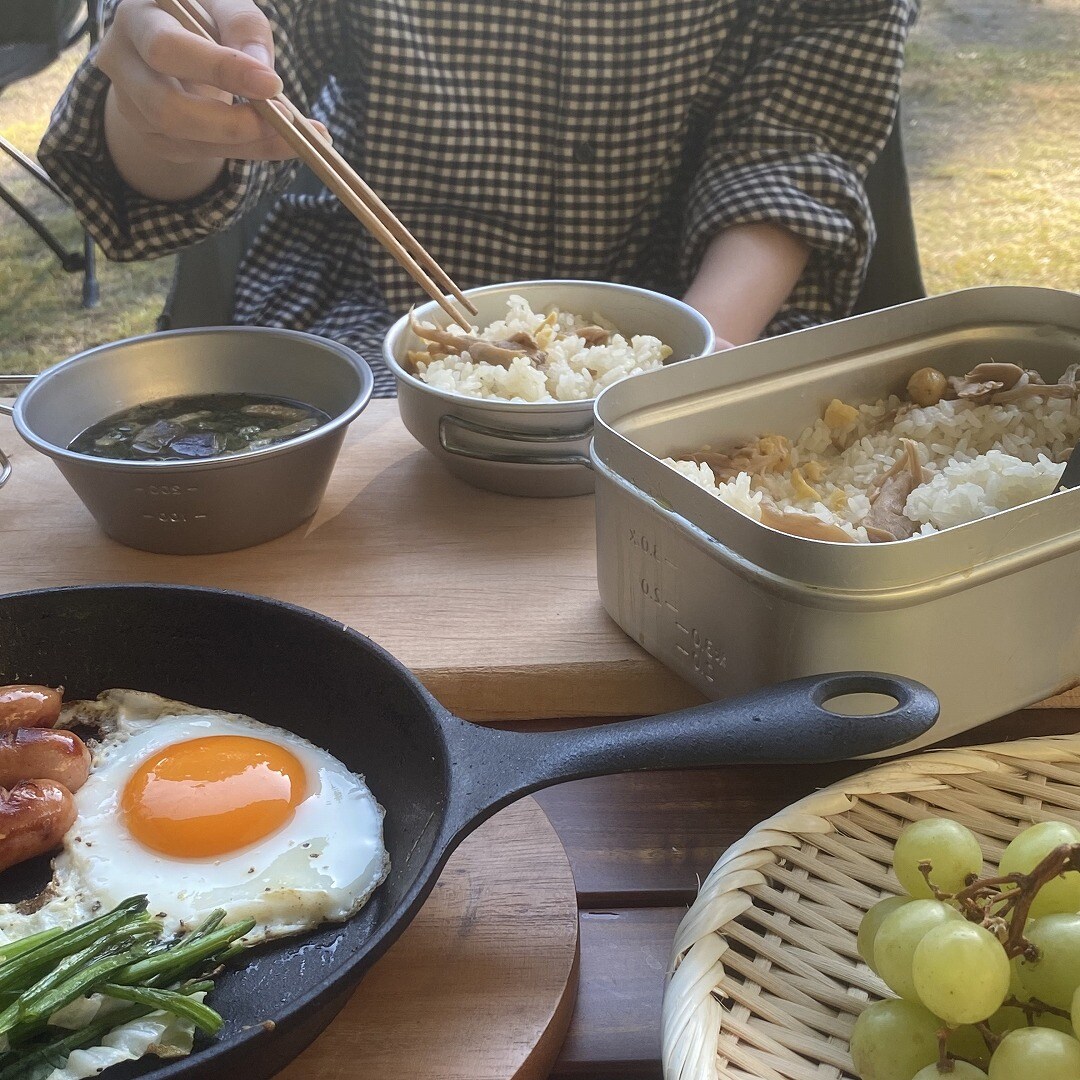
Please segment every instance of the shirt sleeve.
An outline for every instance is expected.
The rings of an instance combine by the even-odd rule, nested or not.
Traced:
[[[876,234],[862,181],[886,141],[896,113],[905,39],[918,11],[916,0],[765,0],[731,44],[742,76],[717,89],[717,102],[700,167],[692,183],[685,216],[682,252],[684,280],[693,281],[708,242],[723,229],[739,224],[767,222],[784,226],[800,236],[812,249],[808,264],[787,303],[766,330],[770,335],[831,320],[850,314],[861,286]]]
[[[207,191],[189,200],[168,202],[148,198],[127,185],[114,166],[106,145],[103,114],[109,80],[96,66],[92,51],[79,67],[56,106],[37,154],[44,168],[70,200],[79,218],[109,259],[119,261],[148,259],[170,254],[230,225],[267,191],[286,182],[292,171],[292,163],[228,160],[218,180]],[[302,109],[310,111],[330,71],[334,44],[344,36],[336,25],[340,5],[333,0],[311,3],[304,0],[259,3],[273,25],[277,67],[286,94]],[[106,0],[106,26],[120,0]]]

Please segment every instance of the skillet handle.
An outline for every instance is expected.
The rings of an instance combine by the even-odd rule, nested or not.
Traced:
[[[457,786],[450,812],[454,827],[468,830],[514,799],[551,785],[585,777],[640,770],[752,764],[805,764],[843,760],[886,750],[910,742],[930,729],[940,713],[937,696],[922,684],[902,677],[866,672],[851,672],[808,677],[775,685],[736,699],[714,702],[657,717],[554,732],[525,733],[485,728],[459,721],[460,731],[448,733],[455,744],[455,766],[467,774],[468,782]],[[876,694],[893,698],[897,704],[886,712],[869,715],[841,715],[825,708],[828,701],[849,694]]]

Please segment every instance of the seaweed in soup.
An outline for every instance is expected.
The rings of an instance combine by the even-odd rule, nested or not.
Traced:
[[[318,409],[292,400],[264,395],[233,393],[173,397],[139,405],[108,417],[86,429],[69,444],[68,449],[86,455],[116,460],[139,461],[192,460],[220,457],[271,446],[314,430],[330,420],[329,415]]]

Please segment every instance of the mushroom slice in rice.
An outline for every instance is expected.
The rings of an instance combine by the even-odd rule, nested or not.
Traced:
[[[509,368],[512,362],[523,355],[539,366],[545,362],[546,356],[531,336],[524,332],[516,333],[511,339],[499,341],[489,341],[472,334],[457,334],[444,329],[422,326],[410,312],[409,323],[412,332],[419,338],[438,345],[444,352],[458,355],[467,352],[475,363],[484,363]]]
[[[828,523],[813,515],[793,510],[779,510],[762,504],[760,522],[776,531],[803,538],[844,543],[855,543],[855,539],[839,526]]]
[[[584,340],[587,346],[591,347],[605,345],[610,341],[612,335],[610,331],[598,326],[584,326],[573,331],[574,334]]]
[[[909,439],[901,439],[902,453],[894,464],[869,493],[871,508],[862,523],[871,542],[885,542],[912,537],[917,530],[916,523],[903,514],[908,497],[915,488],[926,482],[926,474],[921,464],[916,443]]]
[[[1000,362],[988,362],[977,365],[963,377],[953,377],[949,378],[950,396],[978,404],[1009,404],[1035,397],[1075,397],[1078,392],[1075,365],[1066,371],[1056,384],[1046,384],[1038,372],[1022,369],[1016,364]]]
[[[1038,373],[1030,370],[1025,371],[1022,378],[1012,387],[996,393],[991,398],[992,404],[1008,404],[1025,400],[1033,397],[1048,398],[1076,398],[1078,391],[1076,380],[1076,364],[1065,371],[1056,384],[1046,384]]]
[[[1057,385],[1072,387],[1076,391],[1080,382],[1080,363],[1069,365],[1058,380]]]
[[[791,442],[783,435],[767,435],[725,454],[718,451],[707,450],[687,455],[685,459],[709,466],[718,481],[729,481],[744,472],[755,478],[770,473],[781,473],[791,464]]]

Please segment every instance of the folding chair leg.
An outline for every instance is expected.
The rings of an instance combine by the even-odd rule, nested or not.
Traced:
[[[87,309],[94,308],[99,304],[100,298],[99,288],[96,273],[96,251],[94,242],[90,234],[84,231],[83,275],[82,302],[82,308]]]
[[[96,252],[92,238],[84,231],[83,252],[68,251],[39,218],[0,184],[0,197],[41,239],[58,258],[64,271],[69,273],[82,272],[84,276],[82,292],[82,307],[89,309],[97,306],[100,300],[99,287],[96,275]],[[44,170],[31,158],[5,139],[0,138],[0,149],[20,165],[37,180],[60,199],[65,199],[64,195]]]
[[[64,271],[73,272],[83,269],[83,254],[76,252],[68,252],[43,223],[12,194],[0,184],[0,197],[41,239],[59,259]]]
[[[0,137],[0,149],[61,200],[66,200],[64,193],[38,163],[5,138]]]

